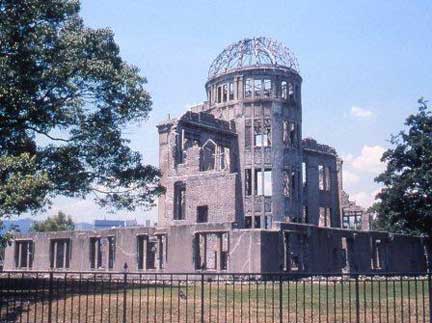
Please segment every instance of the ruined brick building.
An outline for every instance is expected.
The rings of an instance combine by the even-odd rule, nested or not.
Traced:
[[[206,85],[207,101],[190,109],[177,118],[166,120],[158,125],[162,183],[166,190],[159,200],[159,218],[157,228],[137,227],[97,231],[42,233],[19,236],[6,251],[6,269],[21,269],[121,270],[125,262],[133,270],[180,272],[202,271],[265,272],[287,271],[294,272],[420,271],[425,269],[426,263],[423,239],[380,232],[361,231],[362,210],[355,205],[342,190],[342,163],[334,148],[302,136],[302,80],[295,56],[283,45],[266,37],[241,40],[227,47],[211,64]]]

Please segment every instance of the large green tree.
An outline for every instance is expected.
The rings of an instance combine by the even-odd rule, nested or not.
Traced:
[[[375,226],[380,229],[396,232],[416,234],[432,237],[432,112],[426,101],[420,99],[418,112],[409,116],[405,123],[406,129],[390,139],[394,147],[388,150],[383,154],[382,161],[386,163],[386,170],[376,178],[377,182],[382,183],[384,187],[381,192],[377,195],[378,201],[372,208],[377,214]]]
[[[67,215],[60,210],[57,214],[42,221],[34,222],[29,231],[36,232],[42,232],[63,231],[72,231],[76,228],[71,216],[67,216]]]
[[[125,126],[134,121],[146,120],[151,109],[151,97],[145,89],[146,79],[141,76],[137,68],[126,63],[121,57],[112,31],[108,29],[94,29],[86,27],[79,15],[80,5],[78,0],[0,0],[0,218],[42,208],[50,198],[59,195],[84,198],[90,193],[101,206],[134,210],[137,206],[146,207],[151,206],[162,189],[159,184],[159,171],[155,167],[143,164],[141,155],[130,148],[123,134]],[[20,160],[17,167],[10,163],[14,160]]]

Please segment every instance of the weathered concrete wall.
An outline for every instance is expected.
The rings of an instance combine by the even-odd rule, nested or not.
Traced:
[[[178,225],[169,227],[166,231],[158,231],[154,228],[142,227],[117,229],[98,231],[85,231],[29,234],[17,236],[15,241],[32,240],[34,244],[33,265],[31,270],[50,270],[50,241],[54,239],[71,239],[70,267],[65,270],[74,271],[87,271],[91,270],[102,271],[122,271],[126,262],[130,271],[138,271],[138,236],[153,237],[163,235],[167,241],[167,245],[162,247],[163,265],[147,271],[178,272],[211,271],[222,270],[222,251],[227,253],[226,266],[223,270],[230,272],[252,273],[290,271],[314,273],[361,272],[418,272],[426,270],[425,241],[420,238],[402,235],[396,235],[380,232],[353,231],[333,228],[322,228],[311,225],[279,223],[277,228],[271,230],[257,229],[235,229],[229,224],[215,224]],[[102,238],[102,268],[90,269],[90,238]],[[5,270],[16,270],[15,261],[15,242],[6,248]],[[107,237],[115,237],[115,249],[114,266],[108,270]],[[197,235],[208,235],[209,239],[206,244],[197,246]],[[198,265],[199,257],[205,257],[206,267],[202,268]],[[379,244],[379,252],[375,251]]]
[[[12,245],[6,248],[6,255],[5,270],[15,270],[15,241],[25,240],[32,240],[34,244],[33,263],[32,270],[50,270],[50,246],[51,240],[58,239],[70,239],[71,243],[70,265],[68,270],[73,271],[90,271],[90,238],[102,238],[102,268],[96,270],[103,271],[108,270],[107,261],[107,248],[106,238],[110,237],[114,237],[116,242],[116,248],[114,266],[113,271],[122,271],[125,263],[127,263],[130,270],[137,270],[137,241],[136,237],[139,235],[152,235],[156,232],[156,228],[142,227],[126,228],[96,231],[83,231],[39,233],[20,235],[15,238],[18,240],[12,241]]]

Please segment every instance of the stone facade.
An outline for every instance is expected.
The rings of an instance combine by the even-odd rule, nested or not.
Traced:
[[[72,270],[120,271],[126,262],[130,270],[159,272],[223,271],[249,273],[276,272],[280,271],[316,273],[336,272],[403,271],[422,271],[426,269],[425,243],[421,238],[377,232],[344,229],[343,215],[355,209],[342,189],[342,162],[333,148],[310,138],[302,138],[302,108],[301,91],[302,79],[294,62],[281,44],[264,39],[243,40],[229,48],[229,55],[224,51],[212,65],[206,85],[207,101],[192,108],[177,118],[166,120],[158,125],[160,157],[161,181],[166,190],[159,200],[159,218],[157,228],[138,227],[86,232],[43,233],[18,236],[6,250],[5,269]],[[240,53],[249,46],[255,46],[253,51]],[[242,60],[248,54],[254,65]]]

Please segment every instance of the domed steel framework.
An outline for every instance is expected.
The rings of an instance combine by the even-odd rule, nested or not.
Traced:
[[[281,43],[270,38],[262,37],[244,39],[232,44],[223,50],[212,63],[209,69],[208,75],[209,79],[224,73],[240,68],[250,66],[284,66],[290,68],[299,73],[299,66],[296,58],[290,50]]]

